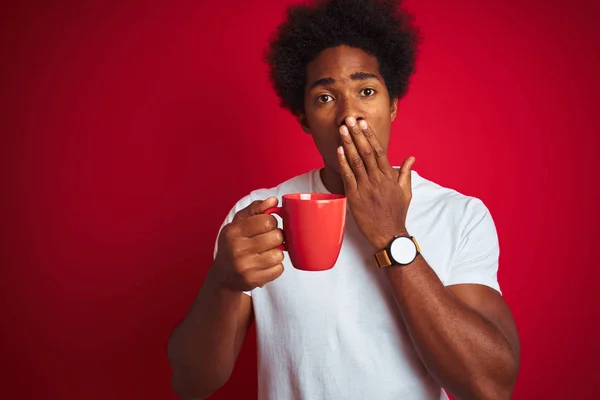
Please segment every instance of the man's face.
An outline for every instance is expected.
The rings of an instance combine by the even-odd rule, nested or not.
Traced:
[[[349,115],[359,119],[365,119],[383,146],[387,150],[390,137],[391,122],[395,119],[397,111],[397,99],[391,101],[376,58],[359,49],[343,46],[323,50],[306,68],[306,80],[304,102],[306,112],[298,117],[304,130],[311,135],[326,164],[339,173],[339,168],[336,152],[337,148],[341,143],[339,129]]]

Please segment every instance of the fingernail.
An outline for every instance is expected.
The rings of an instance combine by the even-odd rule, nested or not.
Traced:
[[[367,130],[368,126],[365,120],[360,120],[359,123],[360,128],[364,130]]]
[[[356,125],[356,121],[354,117],[348,117],[347,120],[348,125],[352,127],[354,127]]]
[[[349,132],[348,128],[344,125],[340,128],[342,134],[344,135],[348,135],[349,133]]]

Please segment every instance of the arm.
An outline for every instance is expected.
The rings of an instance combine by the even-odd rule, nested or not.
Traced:
[[[277,220],[271,215],[263,215],[264,211],[277,204],[278,198],[270,198],[263,201],[256,201],[235,214],[232,221],[222,227],[215,250],[215,260],[197,297],[183,321],[173,332],[168,342],[168,354],[172,370],[172,388],[183,400],[196,400],[204,398],[224,385],[230,377],[253,315],[251,297],[243,293],[264,285],[280,276],[283,272],[284,253],[277,247],[283,243],[283,234],[277,227]]]
[[[251,297],[241,292],[234,292],[219,285],[212,268],[188,314],[172,333],[168,345],[168,354],[172,369],[172,388],[184,400],[203,399],[224,385],[231,374],[253,316]]]
[[[434,378],[450,393],[458,399],[510,399],[515,382],[519,364],[519,339],[511,313],[499,293],[487,286],[466,284],[445,287],[421,255],[410,266],[391,268],[385,270],[409,334],[421,359]]]
[[[499,293],[482,285],[464,284],[445,287],[423,257],[419,256],[408,266],[385,270],[411,339],[422,361],[439,384],[460,399],[482,398],[487,399],[510,398],[519,366],[519,342],[514,321]],[[359,122],[348,118],[346,125],[340,127],[341,146],[337,149],[340,172],[350,208],[360,231],[376,250],[384,248],[396,234],[406,234],[406,218],[412,195],[411,170],[415,158],[409,157],[398,172],[390,165],[386,151],[364,119]],[[484,216],[468,230],[452,269],[456,275],[465,274],[454,279],[454,283],[463,283],[469,280],[468,275],[497,268],[497,246],[495,235],[491,235],[490,219]]]

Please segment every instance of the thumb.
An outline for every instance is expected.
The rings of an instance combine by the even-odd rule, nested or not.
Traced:
[[[264,200],[258,200],[254,201],[249,205],[245,208],[237,212],[234,218],[234,221],[238,221],[243,220],[250,217],[254,215],[258,215],[263,213],[269,208],[277,206],[278,202],[278,197],[270,197]]]
[[[416,161],[415,157],[408,157],[403,163],[401,167],[400,172],[398,176],[398,182],[401,187],[411,189],[411,175],[412,167],[415,161]]]

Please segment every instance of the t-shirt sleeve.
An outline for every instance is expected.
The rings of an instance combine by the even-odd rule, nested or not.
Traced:
[[[496,228],[490,212],[481,200],[475,198],[468,200],[462,221],[458,245],[451,263],[449,278],[445,282],[446,286],[457,284],[480,284],[488,286],[501,293],[497,276],[499,264],[499,243]]]
[[[214,244],[213,256],[213,260],[215,259],[218,251],[218,243],[220,234],[223,228],[228,224],[232,222],[234,218],[236,213],[249,205],[252,201],[250,195],[248,195],[240,200],[234,205],[225,218],[220,227],[216,236]],[[251,292],[247,290],[246,294],[251,296]]]

